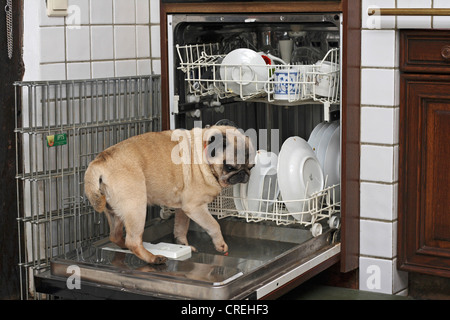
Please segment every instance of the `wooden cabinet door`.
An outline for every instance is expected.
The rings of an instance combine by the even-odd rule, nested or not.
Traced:
[[[399,266],[401,270],[419,272],[442,276],[450,277],[450,76],[402,74],[401,79],[400,128],[399,167]]]

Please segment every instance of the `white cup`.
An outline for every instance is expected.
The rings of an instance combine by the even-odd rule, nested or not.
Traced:
[[[335,92],[336,88],[334,88],[335,85],[336,75],[333,71],[338,70],[338,66],[334,63],[327,61],[322,61],[324,62],[319,62],[315,64],[315,72],[317,72],[314,79],[315,83],[315,94],[325,97],[331,97]]]
[[[291,60],[293,47],[293,40],[291,39],[287,39],[289,40],[279,40],[279,49],[281,56],[282,60],[286,61],[289,64]]]

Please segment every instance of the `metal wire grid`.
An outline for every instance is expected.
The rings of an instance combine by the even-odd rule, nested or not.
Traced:
[[[281,195],[278,195],[275,200],[270,190],[263,191],[260,198],[254,199],[247,198],[246,193],[242,194],[240,188],[246,188],[245,185],[224,188],[220,194],[208,205],[209,212],[219,219],[231,217],[245,219],[246,222],[252,222],[256,223],[260,222],[269,221],[283,226],[292,225],[298,225],[306,228],[310,230],[313,237],[319,236],[322,232],[321,220],[325,220],[331,228],[339,228],[340,224],[340,184],[327,187],[303,199],[283,201]],[[174,209],[166,207],[162,207],[161,212],[161,217],[167,218],[176,213]],[[290,211],[286,206],[286,203],[293,203],[299,205],[300,209],[294,212]],[[253,202],[252,210],[249,207],[249,202]]]
[[[264,65],[241,63],[237,61],[233,64],[228,63],[222,64],[225,54],[220,54],[220,44],[197,44],[181,46],[176,46],[179,59],[179,69],[184,72],[190,93],[199,96],[207,96],[216,95],[222,99],[237,96],[243,100],[259,98],[269,102],[275,102],[275,87],[284,88],[287,94],[286,99],[280,102],[284,103],[288,102],[315,101],[331,104],[339,103],[340,96],[339,91],[339,48],[334,48],[329,50],[322,60],[313,65],[278,65],[274,64]],[[273,76],[278,72],[286,73],[282,80]]]
[[[326,188],[304,199],[283,201],[280,196],[273,200],[269,189],[257,199],[249,199],[241,195],[231,187],[222,190],[221,194],[208,206],[211,213],[222,219],[230,216],[242,218],[249,222],[273,221],[278,225],[288,225],[297,224],[307,227],[311,227],[315,224],[324,219],[330,220],[332,216],[340,214],[340,195],[339,191],[340,185],[338,184]],[[295,212],[290,212],[286,207],[286,202],[297,203],[301,209]],[[256,203],[257,207],[251,210],[247,207],[250,202]]]
[[[44,268],[48,267],[52,257],[63,254],[75,249],[85,242],[105,237],[108,233],[108,227],[104,216],[95,212],[84,197],[83,177],[88,165],[98,153],[106,148],[132,136],[151,131],[161,131],[161,123],[160,76],[149,76],[71,81],[29,82],[15,82],[16,94],[16,160],[17,202],[18,215],[21,294],[22,299],[36,299],[47,298],[35,293],[33,276]],[[63,135],[63,143],[49,148],[47,138],[56,135]]]

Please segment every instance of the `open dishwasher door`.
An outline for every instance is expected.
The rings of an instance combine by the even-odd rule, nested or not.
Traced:
[[[35,277],[38,291],[68,298],[94,297],[99,298],[119,298],[130,297],[162,299],[213,299],[218,300],[275,298],[288,290],[335,263],[339,260],[340,246],[338,242],[339,230],[330,228],[318,237],[312,237],[311,233],[301,228],[285,227],[281,228],[269,223],[250,224],[237,219],[223,219],[220,223],[224,238],[230,249],[226,256],[215,251],[207,233],[193,223],[187,235],[191,243],[198,251],[180,259],[171,259],[164,265],[155,266],[147,264],[129,252],[124,252],[106,239],[89,246],[80,248],[66,255],[52,259],[50,270]],[[156,218],[145,230],[144,241],[154,243],[166,242],[173,243],[173,219],[161,220]],[[69,288],[74,281],[74,265],[79,275],[79,288]]]

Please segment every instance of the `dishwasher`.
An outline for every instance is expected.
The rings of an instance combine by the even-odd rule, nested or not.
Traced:
[[[238,127],[247,135],[255,136],[258,161],[247,184],[240,184],[225,189],[209,206],[210,212],[218,221],[230,251],[226,255],[216,252],[209,236],[195,223],[191,222],[188,237],[189,243],[199,250],[172,256],[164,266],[148,265],[126,250],[121,250],[105,238],[90,242],[51,259],[50,270],[34,277],[39,291],[74,298],[77,292],[83,292],[85,297],[105,292],[160,299],[264,299],[285,288],[291,288],[338,262],[341,251],[341,127],[342,54],[342,13],[282,14],[169,14],[163,26],[167,26],[168,94],[169,101],[167,113],[171,129],[203,127],[226,124]],[[144,242],[173,246],[174,209],[170,208],[153,208],[143,236]],[[81,290],[67,290],[67,284],[74,273],[73,265],[81,278]],[[261,160],[268,155],[271,159],[268,164]]]

